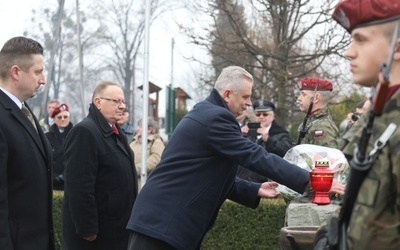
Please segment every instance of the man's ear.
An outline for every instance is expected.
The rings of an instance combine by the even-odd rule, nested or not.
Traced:
[[[19,79],[20,69],[17,65],[13,65],[10,69],[10,74],[12,79],[18,80]]]
[[[223,98],[225,102],[229,102],[229,97],[231,93],[232,93],[230,89],[225,89],[223,93],[222,99]]]
[[[314,104],[319,102],[321,99],[321,94],[317,92],[316,92],[314,96],[314,101],[313,99]]]
[[[93,101],[93,103],[100,111],[100,103],[101,99],[99,97],[95,97]]]
[[[393,56],[393,60],[398,61],[400,61],[400,38],[398,38],[397,41],[395,52]]]

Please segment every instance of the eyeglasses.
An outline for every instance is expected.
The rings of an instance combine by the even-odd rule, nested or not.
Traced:
[[[273,115],[270,113],[265,112],[261,113],[257,113],[255,114],[258,118],[259,117],[262,115],[265,117],[267,117]]]
[[[113,105],[118,105],[118,106],[122,104],[126,105],[125,104],[125,101],[123,100],[109,98],[101,97],[99,98],[102,99],[113,102],[115,104]]]
[[[63,119],[67,119],[70,117],[66,115],[63,116],[56,116],[56,119],[60,120]]]

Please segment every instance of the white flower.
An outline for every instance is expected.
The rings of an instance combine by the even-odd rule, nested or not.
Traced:
[[[326,147],[308,144],[302,144],[292,148],[285,154],[284,159],[297,166],[310,172],[315,166],[315,161],[320,160],[329,160],[329,168],[335,173],[334,178],[341,182],[342,184],[346,184],[349,171],[349,165],[347,160],[344,155],[340,150]],[[296,197],[305,197],[312,198],[313,191],[311,188],[306,190],[304,194],[300,194],[293,190],[283,185],[279,184],[277,190],[283,195],[285,199],[290,200]]]

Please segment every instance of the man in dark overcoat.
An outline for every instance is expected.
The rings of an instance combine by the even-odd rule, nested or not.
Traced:
[[[137,195],[137,176],[134,163],[134,157],[125,137],[116,123],[121,117],[125,107],[124,94],[120,86],[112,82],[102,82],[95,88],[87,117],[71,129],[67,136],[65,144],[66,161],[65,178],[65,192],[63,208],[63,249],[68,250],[90,249],[97,250],[126,250],[129,235],[126,227],[132,207]]]
[[[132,230],[128,249],[199,249],[203,238],[214,222],[221,206],[227,198],[252,208],[257,208],[261,197],[274,197],[273,193],[268,192],[275,188],[267,183],[259,184],[236,178],[238,167],[240,165],[255,171],[302,193],[309,182],[309,173],[273,154],[268,153],[265,149],[242,136],[240,127],[236,117],[242,114],[251,104],[251,97],[253,81],[252,75],[240,67],[233,66],[223,69],[209,97],[195,106],[179,123],[171,137],[164,151],[160,162],[149,176],[148,180],[141,190],[133,208],[127,228]]]
[[[247,137],[256,143],[260,145],[269,152],[277,155],[283,158],[286,153],[293,145],[289,132],[275,121],[275,105],[271,101],[263,99],[259,99],[253,103],[253,109],[256,117],[255,121],[260,123],[260,128],[257,129],[257,136],[251,136]],[[247,180],[255,182],[263,182],[268,181],[268,178],[246,168],[239,166],[238,177]],[[242,128],[242,134],[247,135],[249,131],[248,125]]]
[[[41,86],[45,84],[43,57],[43,48],[37,41],[24,37],[14,37],[6,42],[0,52],[0,249],[7,250],[11,249],[16,250],[39,249],[43,250],[55,249],[53,228],[52,211],[51,153],[51,148],[36,118],[29,108],[25,101],[34,96]]]
[[[68,105],[62,104],[52,111],[51,117],[54,121],[54,124],[50,127],[49,132],[45,133],[45,137],[46,136],[52,148],[52,154],[53,186],[53,190],[64,190],[64,180],[65,158],[65,149],[64,145],[66,136],[73,127],[73,125],[70,121],[70,114]]]

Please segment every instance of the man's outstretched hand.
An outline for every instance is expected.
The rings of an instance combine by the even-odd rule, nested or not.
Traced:
[[[276,182],[263,182],[258,192],[258,196],[264,198],[275,198],[280,194],[276,189],[278,185],[278,183]]]

